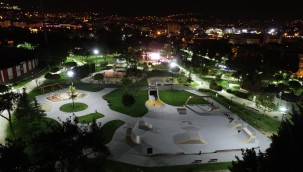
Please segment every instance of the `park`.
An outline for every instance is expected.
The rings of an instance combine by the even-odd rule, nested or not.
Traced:
[[[68,97],[69,91],[67,88],[57,90],[53,92],[35,96],[46,112],[48,117],[55,120],[62,119],[66,119],[73,115],[79,118],[93,118],[105,126],[108,124],[116,127],[110,129],[107,145],[112,153],[109,159],[116,161],[139,166],[151,167],[166,166],[185,165],[196,163],[229,162],[235,159],[235,155],[241,156],[241,149],[254,148],[257,150],[264,151],[268,148],[271,142],[269,138],[254,128],[228,109],[217,102],[211,97],[194,90],[177,90],[163,89],[159,90],[155,82],[166,81],[162,78],[149,78],[150,85],[148,89],[133,90],[129,89],[136,99],[136,104],[130,107],[125,107],[121,102],[121,97],[124,90],[120,88],[103,88],[102,90],[94,92],[90,91],[77,90],[77,98],[74,100],[77,106],[87,105],[83,108],[78,110],[70,110],[64,111],[62,107],[72,103]],[[50,101],[49,96],[56,96],[62,101]],[[81,80],[98,83],[85,78]]]

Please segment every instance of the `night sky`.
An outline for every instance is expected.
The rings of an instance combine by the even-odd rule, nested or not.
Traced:
[[[300,5],[294,0],[289,0],[282,3],[271,0],[225,0],[227,1],[219,0],[161,0],[144,0],[138,3],[131,0],[125,1],[119,0],[43,0],[45,5],[45,10],[53,12],[63,12],[67,11],[74,12],[78,12],[91,11],[102,12],[106,14],[115,14],[132,16],[147,15],[152,15],[161,16],[178,13],[189,13],[187,12],[198,13],[204,15],[215,16],[225,18],[246,18],[259,19],[266,18],[303,18],[303,13]],[[18,5],[23,8],[27,9],[34,6],[38,7],[40,3],[40,0],[3,0],[3,1]]]

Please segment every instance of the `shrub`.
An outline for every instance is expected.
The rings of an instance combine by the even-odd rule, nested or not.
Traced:
[[[210,83],[209,88],[217,91],[222,91],[222,86],[218,85],[215,80],[212,80]]]
[[[59,71],[60,69],[57,67],[55,67],[50,70],[51,73],[55,73]]]
[[[126,106],[130,107],[131,106],[135,103],[135,99],[133,95],[131,94],[125,93],[122,98],[122,103]]]
[[[47,79],[52,79],[52,74],[51,73],[47,73],[44,77]]]

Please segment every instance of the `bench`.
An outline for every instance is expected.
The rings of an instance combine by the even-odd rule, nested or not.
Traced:
[[[203,161],[201,160],[195,160],[191,163],[201,163]]]
[[[253,134],[248,128],[243,128],[243,132],[244,130],[245,132],[249,137],[254,135]]]
[[[207,162],[217,162],[217,159],[211,159]]]
[[[259,110],[251,107],[249,106],[245,106],[248,108],[254,111],[259,112]]]

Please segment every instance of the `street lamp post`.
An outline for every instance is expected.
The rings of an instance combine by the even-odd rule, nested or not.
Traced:
[[[93,51],[94,55],[98,56],[100,52],[99,51],[98,49],[94,49]],[[97,59],[95,57],[95,70],[97,66]]]
[[[282,114],[281,122],[282,121],[283,123],[283,119],[284,120],[287,109],[286,107],[282,106],[280,106],[279,109]]]
[[[37,87],[39,87],[38,80],[38,78],[35,79],[35,80]]]
[[[172,62],[170,63],[171,77],[171,89],[172,91],[173,82],[173,78],[174,80],[173,75],[173,70],[172,69],[177,66],[176,62]]]

